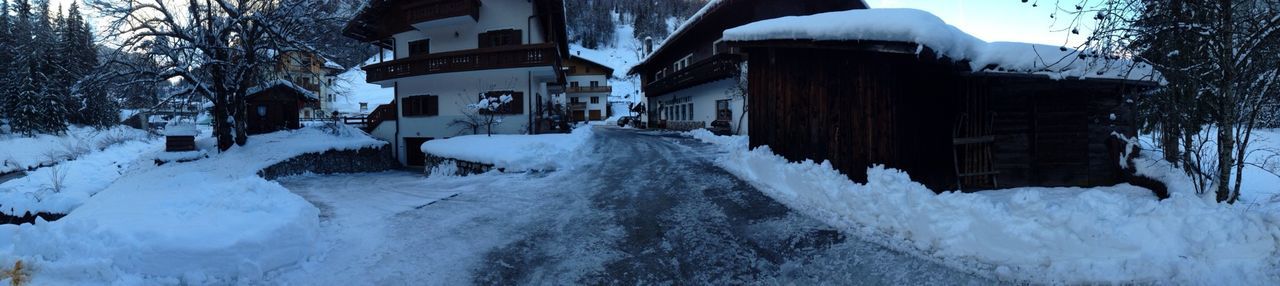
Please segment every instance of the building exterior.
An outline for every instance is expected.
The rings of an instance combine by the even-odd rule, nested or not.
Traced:
[[[542,125],[544,110],[553,100],[552,92],[560,93],[565,79],[561,66],[562,57],[568,55],[563,2],[559,0],[375,0],[368,5],[346,26],[345,35],[393,52],[394,57],[365,67],[367,81],[395,91],[395,120],[384,119],[369,128],[392,143],[400,162],[413,166],[423,165],[423,154],[419,150],[422,143],[433,139],[468,134],[472,131],[456,122],[466,122],[474,112],[467,107],[485,97],[511,95],[514,99],[498,112],[503,116],[502,123],[494,128],[495,133],[516,134],[537,133]]]
[[[879,11],[871,9],[817,17],[802,17],[725,31],[726,42],[748,55],[750,103],[750,147],[768,146],[777,154],[791,160],[826,161],[855,181],[867,182],[867,167],[880,164],[907,172],[912,179],[938,191],[1040,186],[1109,186],[1132,179],[1121,162],[1126,148],[1119,136],[1136,137],[1133,95],[1159,84],[1149,66],[1123,61],[1100,63],[1061,47],[1011,43],[987,43],[968,36],[922,43],[887,38],[922,39],[914,35],[878,31],[937,31],[951,27],[923,11]],[[910,19],[933,19],[938,23],[905,23],[903,28],[883,24],[882,18],[910,15]],[[933,47],[976,47],[975,51],[939,51]],[[1046,67],[1038,57],[1069,60]]]
[[[716,131],[746,133],[749,125],[743,117],[745,98],[742,94],[743,86],[738,76],[742,71],[742,58],[733,48],[718,42],[724,30],[757,21],[787,16],[808,15],[823,12],[867,8],[861,0],[822,0],[804,1],[782,0],[719,0],[710,2],[699,13],[693,16],[628,73],[640,75],[647,100],[649,127],[685,130],[709,127]]]
[[[315,53],[297,50],[281,51],[276,55],[277,63],[269,73],[268,80],[284,80],[313,93],[318,96],[317,100],[299,109],[299,117],[304,119],[315,118],[328,118],[336,110],[333,105],[337,100],[337,95],[333,90],[336,77],[345,69],[343,67]]]
[[[316,94],[290,81],[284,80],[276,80],[256,87],[250,88],[246,97],[246,103],[248,111],[246,126],[248,135],[262,134],[285,130],[301,128],[301,110],[308,106],[316,106],[319,98]]]
[[[607,84],[612,77],[613,69],[591,60],[576,55],[568,58],[565,62],[565,67],[567,71],[567,84],[565,90],[568,100],[568,112],[574,122],[593,121],[600,121],[609,117],[609,100],[612,94],[612,87]]]

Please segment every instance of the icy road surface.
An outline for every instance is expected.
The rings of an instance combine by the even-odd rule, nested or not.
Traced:
[[[356,284],[388,285],[529,284],[722,284],[985,285],[988,281],[848,236],[786,208],[712,164],[709,145],[674,135],[597,127],[591,159],[578,168],[547,173],[502,174],[426,179],[415,173],[389,173],[293,177],[280,182],[317,205],[322,210],[322,248],[312,261],[268,275],[270,284],[341,285]]]

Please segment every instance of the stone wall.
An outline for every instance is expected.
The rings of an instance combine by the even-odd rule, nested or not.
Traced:
[[[452,173],[452,175],[460,176],[464,176],[476,174],[481,174],[493,170],[494,166],[490,164],[479,163],[454,159],[436,156],[428,153],[425,159],[426,170],[436,170],[440,172]],[[427,172],[428,176],[432,175],[431,172]],[[500,172],[504,170],[499,169]]]
[[[333,150],[320,153],[308,153],[276,164],[259,171],[258,175],[268,180],[307,173],[322,174],[356,173],[369,172],[378,172],[397,169],[401,167],[397,160],[392,156],[392,150],[389,145],[379,147],[371,147],[355,150]]]

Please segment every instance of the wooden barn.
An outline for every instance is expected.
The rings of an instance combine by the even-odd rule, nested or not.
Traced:
[[[866,182],[866,168],[876,163],[908,172],[913,179],[936,191],[989,189],[1028,186],[1098,186],[1119,184],[1126,178],[1119,163],[1122,146],[1114,135],[1135,136],[1133,94],[1157,83],[1084,64],[1063,64],[1029,68],[1036,63],[1010,61],[1008,68],[980,52],[999,53],[997,58],[1009,58],[1007,50],[1036,49],[1045,54],[1070,54],[1062,48],[1010,43],[985,48],[979,40],[974,51],[955,51],[954,46],[926,38],[906,36],[929,44],[885,37],[869,40],[857,37],[881,34],[816,31],[807,39],[804,27],[778,22],[726,31],[726,39],[748,56],[750,146],[769,146],[777,154],[791,160],[829,160],[834,167],[859,182]],[[818,15],[814,27],[844,27]],[[837,18],[877,15],[872,10],[835,16]],[[785,36],[770,36],[781,29]],[[939,51],[932,46],[952,49]]]
[[[284,130],[301,128],[299,112],[305,107],[317,104],[319,99],[315,94],[290,82],[282,80],[277,80],[249,90],[247,97],[247,133],[251,135],[269,133]]]

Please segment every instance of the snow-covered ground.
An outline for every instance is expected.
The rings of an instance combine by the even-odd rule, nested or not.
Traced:
[[[14,134],[0,134],[0,174],[45,165],[76,158],[107,147],[112,144],[146,139],[148,134],[144,131],[122,126],[105,129],[97,129],[88,127],[70,126],[65,134],[59,135],[39,135],[32,137],[26,137]]]
[[[1102,188],[1022,188],[966,194],[950,192],[937,195],[902,172],[877,166],[868,169],[868,184],[856,184],[824,162],[790,162],[763,147],[748,151],[746,137],[721,137],[701,129],[689,135],[721,147],[722,152],[716,163],[782,203],[841,228],[897,249],[959,268],[1011,280],[1060,283],[1149,283],[1262,285],[1280,283],[1280,213],[1251,206],[1218,204],[1184,191],[1175,191],[1169,199],[1159,201],[1147,190],[1125,184]]]
[[[420,146],[423,152],[441,157],[481,163],[491,164],[498,168],[503,168],[508,171],[547,170],[569,167],[581,157],[584,150],[584,144],[593,136],[592,125],[578,127],[568,134],[510,135],[469,135],[429,141]]]
[[[256,176],[257,170],[305,153],[379,146],[387,144],[357,132],[347,136],[335,136],[314,128],[253,136],[246,145],[193,162],[161,165],[136,164],[113,181],[97,182],[107,186],[59,221],[20,225],[0,225],[0,265],[10,265],[18,258],[37,270],[33,284],[74,284],[91,281],[119,284],[215,284],[252,282],[274,269],[296,264],[313,254],[316,248],[319,211],[309,203],[275,183]],[[203,149],[211,149],[214,142],[207,138],[198,142]],[[101,171],[116,172],[115,168]]]

